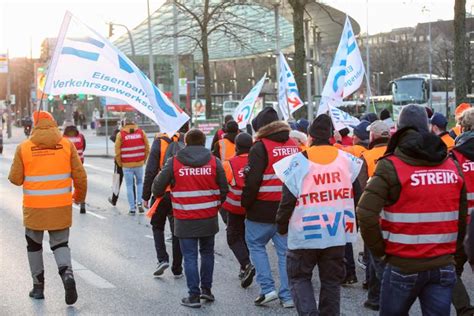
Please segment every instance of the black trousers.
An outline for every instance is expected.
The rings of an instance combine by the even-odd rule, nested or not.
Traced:
[[[339,246],[322,249],[310,249],[288,250],[287,255],[287,269],[290,289],[297,311],[299,315],[321,315],[325,316],[340,315],[340,288],[345,276],[344,253],[344,246]],[[313,286],[311,281],[314,267],[318,266],[321,285],[319,300],[319,307],[316,303]]]
[[[183,258],[178,238],[174,234],[174,220],[172,214],[172,207],[170,194],[166,193],[159,205],[154,215],[152,216],[151,221],[152,228],[155,246],[158,262],[169,262],[169,256],[167,252],[164,233],[166,221],[167,217],[168,219],[172,235],[172,252],[173,256],[172,269],[173,274],[178,275],[182,273],[182,264]]]
[[[114,167],[115,165],[114,173],[118,173],[119,175],[119,191],[123,181],[123,171],[122,167],[118,166],[116,162],[114,160]],[[113,192],[112,195],[112,203],[115,205],[117,203],[119,195],[119,192],[118,192],[116,196]],[[136,197],[136,189],[134,184],[133,188],[133,192],[135,197]]]
[[[237,215],[227,211],[227,242],[230,248],[239,262],[241,269],[245,269],[245,268],[250,262],[249,253],[245,239],[245,215]]]
[[[464,252],[461,254],[455,256],[456,266],[456,270],[457,278],[456,283],[453,289],[452,303],[456,310],[456,314],[459,316],[472,315],[474,314],[474,306],[471,304],[469,295],[461,278],[464,268],[464,266],[467,261],[467,256]]]

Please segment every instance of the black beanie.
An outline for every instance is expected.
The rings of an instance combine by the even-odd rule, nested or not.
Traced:
[[[252,126],[253,128],[256,132],[261,128],[275,121],[279,120],[277,112],[271,107],[266,107],[262,109],[262,110],[252,121]]]
[[[424,107],[415,104],[405,105],[400,113],[398,119],[398,130],[407,127],[411,127],[416,128],[420,132],[429,132],[428,124],[429,122],[427,113]]]
[[[383,109],[380,113],[380,120],[384,120],[389,118],[391,117],[390,113],[388,109]]]
[[[321,114],[313,120],[313,121],[308,129],[308,134],[313,138],[319,140],[329,140],[332,136],[333,127],[331,119],[327,114]]]
[[[230,120],[225,125],[225,129],[226,133],[238,133],[239,129],[238,127],[238,123],[236,121]]]
[[[241,154],[248,153],[253,144],[253,140],[251,135],[247,133],[243,132],[237,135],[235,139],[236,151],[237,155]]]

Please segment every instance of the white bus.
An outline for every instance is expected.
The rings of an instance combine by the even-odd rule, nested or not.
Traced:
[[[395,120],[397,119],[402,107],[408,104],[416,104],[429,107],[429,94],[430,78],[429,74],[409,74],[391,81],[393,101],[393,115]],[[434,112],[439,112],[447,116],[447,108],[449,108],[449,113],[451,116],[454,112],[455,106],[455,92],[453,82],[451,78],[446,78],[435,75],[432,75],[432,107]]]

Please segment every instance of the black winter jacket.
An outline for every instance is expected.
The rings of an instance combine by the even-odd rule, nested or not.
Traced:
[[[161,142],[165,141],[163,135],[155,138],[151,147],[150,154],[147,161],[145,172],[143,188],[142,199],[148,201],[151,197],[151,190],[153,182],[160,170],[161,160]],[[180,133],[179,140],[184,142],[184,134]]]
[[[288,124],[282,121],[276,121],[259,129],[256,135],[257,140],[251,148],[249,154],[248,165],[245,170],[245,185],[242,193],[241,204],[246,210],[246,218],[252,221],[266,223],[275,223],[275,218],[278,208],[279,202],[257,200],[257,196],[263,178],[263,174],[268,164],[268,156],[264,144],[259,140],[265,138],[274,141],[284,143],[289,139],[290,128]]]
[[[217,234],[218,230],[218,216],[212,218],[195,220],[188,220],[174,219],[174,232],[177,237],[182,238],[194,238],[211,236]],[[199,167],[208,163],[211,158],[211,152],[203,146],[187,146],[176,154],[176,158],[185,165],[193,167]],[[171,191],[174,185],[173,159],[168,159],[163,168],[153,182],[152,190],[154,197],[160,197],[164,195],[168,185],[171,185]],[[220,188],[221,203],[225,200],[228,188],[225,172],[219,159],[216,159],[217,163],[217,171],[216,182]]]

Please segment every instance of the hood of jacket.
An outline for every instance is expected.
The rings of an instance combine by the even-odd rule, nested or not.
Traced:
[[[53,148],[59,143],[62,138],[62,136],[57,126],[56,122],[49,120],[44,119],[39,121],[33,129],[30,139],[35,145],[41,148]]]
[[[187,146],[179,151],[176,156],[179,161],[184,164],[188,166],[195,167],[199,167],[204,165],[210,161],[211,155],[211,151],[203,146]]]
[[[376,139],[369,143],[368,149],[373,149],[371,148],[385,146],[389,143],[390,138],[388,137],[382,137],[377,139]]]
[[[284,121],[275,121],[259,129],[256,135],[257,140],[265,138],[278,142],[286,142],[289,138],[289,134],[291,130],[290,126]]]
[[[468,158],[469,160],[474,161],[474,131],[467,131],[457,137],[456,141],[456,145],[455,149]]]
[[[131,133],[133,129],[133,131],[135,131],[139,128],[138,125],[134,124],[128,124],[124,126],[123,126],[121,130],[123,130],[127,132],[127,133]]]
[[[447,148],[443,141],[438,136],[428,132],[420,132],[416,129],[412,127],[407,127],[399,130],[393,135],[388,145],[386,154],[391,154],[393,153],[398,156],[407,163],[413,165],[437,165],[443,162],[447,157]]]

